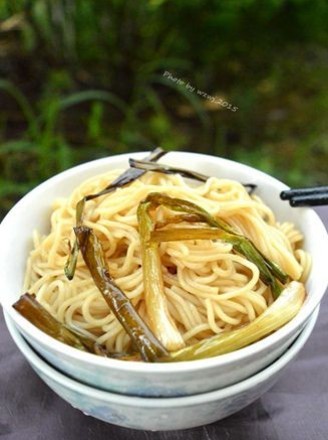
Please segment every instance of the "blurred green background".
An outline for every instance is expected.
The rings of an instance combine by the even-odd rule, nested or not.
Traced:
[[[166,149],[202,152],[230,158],[253,165],[295,186],[327,183],[328,151],[327,117],[328,113],[328,4],[326,0],[111,0],[0,0],[0,217],[4,215],[14,202],[30,189],[48,177],[78,163],[110,155],[161,146]]]

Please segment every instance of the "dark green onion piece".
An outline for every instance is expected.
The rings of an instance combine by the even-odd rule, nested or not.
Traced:
[[[217,228],[205,229],[207,228],[180,228],[176,229],[170,229],[152,232],[151,241],[158,243],[171,241],[194,240],[208,240],[219,239],[233,245],[234,251],[245,256],[250,261],[254,263],[259,269],[260,273],[260,277],[265,284],[270,285],[273,289],[273,293],[275,297],[279,295],[281,288],[264,263],[262,257],[253,246],[246,237],[238,236],[234,236]]]
[[[219,228],[227,232],[235,233],[232,227],[222,219],[216,219],[212,216],[205,210],[199,206],[189,201],[178,198],[174,198],[162,193],[153,192],[148,195],[144,202],[150,202],[153,207],[165,206],[169,208],[174,211],[181,212],[190,216],[197,217],[200,222],[205,222],[210,226]]]
[[[204,175],[200,173],[193,171],[171,166],[170,165],[153,163],[148,160],[138,160],[130,158],[129,161],[130,166],[141,170],[157,172],[165,174],[179,174],[184,177],[200,181],[205,183],[209,178],[209,176]],[[248,184],[243,184],[244,187],[248,188],[249,195],[253,193],[257,186],[258,185],[246,183]]]
[[[129,168],[104,189],[100,192],[95,194],[91,194],[85,197],[86,201],[93,199],[100,196],[105,195],[116,190],[116,189],[127,185],[131,183],[143,175],[147,172],[146,170],[134,169]],[[151,152],[145,159],[151,163],[158,160],[166,154],[168,153],[160,148],[157,148]]]
[[[133,168],[129,168],[104,189],[98,193],[94,194],[90,194],[84,197],[77,203],[76,210],[76,226],[81,226],[83,217],[83,213],[84,207],[86,202],[93,199],[110,193],[114,191],[118,188],[125,186],[131,183],[146,173],[146,170],[135,169]],[[73,279],[76,267],[78,255],[79,250],[77,241],[75,239],[73,246],[70,250],[68,258],[64,268],[65,275],[69,280]],[[160,148],[157,148],[149,154],[145,159],[150,162],[155,161],[161,158],[166,152]]]
[[[82,333],[72,329],[68,326],[61,323],[50,314],[36,299],[34,295],[25,292],[13,306],[20,314],[42,331],[53,337],[57,340],[80,350],[100,355],[107,356],[108,354],[104,348],[102,347],[91,338]]]
[[[171,229],[157,230],[152,233],[150,240],[157,243],[172,241],[195,240],[207,240],[220,239],[230,244],[232,244],[235,251],[245,256],[249,250],[249,245],[254,248],[254,246],[247,237],[228,233],[218,228],[191,227],[193,228],[183,228]],[[263,263],[263,276],[269,268],[262,259],[266,258],[256,249],[256,252],[260,254],[258,258],[260,263]],[[287,275],[283,275],[284,282],[288,281]],[[271,277],[267,271],[267,278],[269,283]],[[251,261],[255,260],[255,255],[251,258],[247,258]],[[243,243],[246,243],[244,251],[243,248]]]
[[[198,215],[194,214],[181,214],[179,215],[175,215],[162,221],[158,221],[156,224],[156,228],[159,229],[163,228],[171,224],[177,224],[183,222],[193,223],[197,222],[201,222],[201,218]]]
[[[285,284],[288,280],[288,275],[283,272],[276,264],[272,262],[261,253],[249,239],[234,232],[233,228],[221,219],[216,219],[203,209],[191,202],[176,198],[172,198],[164,194],[158,193],[150,193],[143,203],[149,202],[156,206],[165,206],[175,211],[184,212],[190,215],[198,216],[200,222],[205,222],[210,226],[221,230],[216,238],[220,238],[233,245],[234,251],[244,256],[258,267],[260,272],[260,277],[264,283],[271,286],[274,297],[278,297],[282,288],[278,281]],[[177,237],[182,237],[182,229],[160,231],[163,234],[176,234]],[[198,230],[194,227],[186,230],[186,236],[196,235]],[[187,238],[176,238],[178,240],[189,239]],[[152,237],[159,231],[154,233]]]
[[[137,312],[130,301],[121,289],[117,286],[109,273],[107,265],[105,261],[104,252],[98,239],[91,229],[85,226],[74,227],[79,247],[82,253],[85,262],[97,287],[112,311],[130,337],[134,345],[138,350],[145,361],[152,362],[156,361],[160,357],[167,355],[167,352],[148,327]]]

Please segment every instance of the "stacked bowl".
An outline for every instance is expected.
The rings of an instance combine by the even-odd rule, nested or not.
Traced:
[[[291,208],[287,203],[280,200],[279,193],[287,187],[272,177],[250,167],[227,160],[193,153],[171,152],[165,159],[165,163],[172,165],[188,163],[188,168],[206,175],[232,179],[257,185],[257,193],[274,211],[279,221],[292,221],[305,235],[304,248],[312,256],[312,269],[306,285],[307,297],[299,313],[287,324],[269,336],[240,350],[213,358],[186,362],[148,364],[105,358],[77,350],[58,341],[45,334],[17,313],[12,306],[21,293],[27,258],[32,245],[31,238],[34,228],[45,234],[49,228],[49,217],[51,202],[58,197],[68,196],[76,186],[88,178],[115,168],[127,168],[130,155],[121,155],[95,161],[72,168],[48,180],[29,193],[12,209],[0,226],[0,241],[2,245],[0,256],[0,301],[4,309],[8,328],[18,347],[36,372],[53,390],[70,403],[84,412],[107,422],[131,428],[149,430],[169,430],[195,427],[221,419],[241,409],[262,395],[277,379],[279,374],[298,353],[312,332],[318,313],[318,306],[328,284],[328,274],[325,267],[328,256],[328,236],[322,223],[314,210],[302,208]],[[133,158],[142,158],[145,153],[136,153]]]

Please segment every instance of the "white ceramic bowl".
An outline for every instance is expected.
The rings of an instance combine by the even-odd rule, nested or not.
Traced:
[[[120,395],[90,387],[70,378],[59,372],[47,363],[33,351],[20,334],[9,316],[5,316],[7,325],[13,339],[20,350],[34,370],[51,389],[74,407],[87,414],[109,423],[130,428],[155,431],[185,429],[204,425],[224,418],[240,410],[256,400],[272,386],[289,363],[301,349],[308,339],[313,329],[318,316],[319,309],[318,307],[299,336],[280,358],[262,371],[243,381],[223,389],[206,393],[190,396],[170,398],[151,398]]]
[[[108,359],[82,352],[61,343],[46,335],[13,310],[12,305],[22,292],[23,277],[27,257],[32,245],[31,234],[35,228],[44,233],[49,230],[49,218],[52,202],[56,197],[69,195],[74,188],[87,178],[114,168],[128,168],[128,157],[143,158],[145,153],[120,155],[94,161],[76,167],[59,174],[40,185],[24,197],[9,213],[0,226],[0,302],[23,334],[38,352],[54,366],[80,381],[104,389],[125,394],[149,396],[169,396],[190,395],[220,388],[241,381],[268,365],[277,358],[296,337],[322,298],[328,283],[328,272],[326,266],[328,259],[328,237],[322,222],[313,210],[301,208],[291,208],[288,203],[280,200],[279,192],[287,187],[275,179],[259,171],[244,165],[224,159],[194,153],[170,152],[162,161],[169,164],[181,166],[213,176],[235,179],[244,183],[253,183],[258,185],[256,193],[263,198],[274,211],[279,221],[288,220],[296,223],[305,235],[305,247],[313,257],[313,268],[307,284],[308,296],[300,312],[292,321],[276,332],[264,339],[250,346],[234,352],[214,358],[189,362],[165,364],[147,364]]]

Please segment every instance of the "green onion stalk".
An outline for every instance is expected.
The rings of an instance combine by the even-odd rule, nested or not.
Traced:
[[[83,221],[83,213],[86,202],[95,198],[109,194],[117,189],[128,185],[146,173],[146,170],[142,170],[134,168],[129,168],[104,189],[98,193],[94,194],[90,194],[82,198],[76,205],[76,218],[75,222],[77,227],[81,226]],[[69,255],[66,263],[64,269],[65,274],[68,279],[72,280],[74,276],[76,268],[79,250],[77,240],[75,240],[73,246],[70,247]],[[160,148],[157,148],[149,154],[145,159],[151,163],[161,158],[166,152]]]
[[[152,234],[148,240],[158,243],[162,241],[192,240],[197,239],[220,239],[227,243],[231,244],[235,252],[242,255],[257,266],[260,272],[260,277],[263,282],[271,287],[274,298],[277,298],[281,292],[283,286],[288,280],[288,275],[277,265],[262,254],[250,240],[246,237],[236,233],[230,225],[223,220],[215,218],[202,208],[191,202],[177,198],[173,198],[161,193],[150,193],[142,204],[148,204],[153,207],[164,206],[178,212],[182,212],[190,217],[194,220],[206,224],[212,228],[198,228],[170,229],[157,231],[153,228]],[[187,217],[181,217],[182,221],[188,219]]]
[[[158,360],[158,358],[167,355],[167,351],[158,339],[156,338],[147,325],[142,319],[125,293],[117,286],[110,274],[105,259],[105,255],[100,242],[97,237],[93,232],[92,229],[85,226],[79,226],[74,229],[77,238],[78,244],[85,262],[96,285],[109,307],[130,337],[135,349],[137,349],[144,361],[152,362]]]
[[[13,308],[38,328],[50,336],[54,337],[57,340],[80,350],[104,356],[107,356],[107,351],[95,341],[95,340],[79,331],[75,330],[64,324],[63,324],[55,318],[39,303],[34,295],[27,292],[20,297],[18,301],[13,304]]]
[[[250,323],[238,329],[220,333],[217,335],[170,354],[167,358],[163,359],[164,362],[171,362],[197,360],[225,354],[245,347],[269,335],[283,326],[296,316],[303,304],[305,297],[305,290],[303,284],[296,281],[291,281],[282,291],[279,297],[259,316]]]

